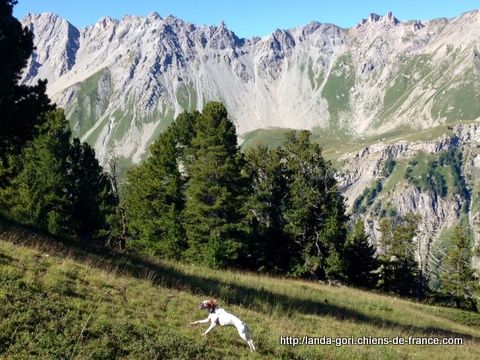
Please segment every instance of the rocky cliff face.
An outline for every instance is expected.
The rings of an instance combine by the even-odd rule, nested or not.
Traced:
[[[340,181],[341,187],[347,199],[347,204],[350,212],[364,219],[366,227],[373,241],[377,242],[380,235],[378,231],[379,221],[387,215],[404,215],[411,212],[420,215],[417,243],[417,256],[423,270],[427,272],[433,270],[437,264],[436,247],[439,252],[442,234],[454,225],[463,221],[470,227],[474,248],[478,248],[480,241],[480,124],[469,125],[456,125],[451,132],[431,141],[403,141],[387,143],[381,142],[364,148],[358,152],[344,155],[340,160],[341,166]],[[462,160],[458,162],[448,160],[447,154],[455,154]],[[428,179],[438,179],[442,177],[445,181],[443,187],[436,187],[437,182]],[[480,259],[476,255],[474,261],[475,267],[480,267]]]
[[[385,16],[371,15],[350,30],[314,22],[300,28],[276,31],[264,38],[240,39],[222,23],[218,26],[197,26],[171,16],[164,18],[154,13],[146,17],[127,16],[120,20],[104,18],[93,25],[79,30],[54,14],[29,15],[21,21],[34,32],[36,50],[24,75],[24,83],[32,83],[41,78],[49,79],[48,91],[50,96],[65,109],[77,136],[93,145],[103,162],[112,147],[118,155],[137,161],[144,155],[148,145],[182,110],[200,109],[207,100],[220,100],[225,103],[241,134],[257,129],[273,127],[302,129],[323,128],[354,135],[380,133],[405,125],[424,128],[449,121],[477,119],[480,115],[479,90],[480,59],[477,42],[480,35],[480,15],[477,10],[450,20],[440,19],[424,22],[414,21],[400,22],[390,13]]]

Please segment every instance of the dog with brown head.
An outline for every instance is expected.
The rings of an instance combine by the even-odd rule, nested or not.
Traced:
[[[211,312],[215,311],[216,308],[218,308],[218,301],[214,298],[209,299],[211,300],[204,300],[200,305],[200,309],[208,309],[209,312]]]
[[[207,309],[209,314],[206,319],[196,321],[189,324],[191,326],[210,322],[210,326],[203,334],[205,337],[215,326],[235,326],[241,338],[246,341],[251,351],[255,351],[255,346],[252,339],[251,340],[249,329],[246,323],[241,320],[237,317],[221,308],[218,306],[218,302],[214,297],[209,300],[205,300],[201,302],[199,308],[202,309]]]

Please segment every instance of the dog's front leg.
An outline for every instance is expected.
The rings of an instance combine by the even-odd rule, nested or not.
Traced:
[[[194,325],[199,324],[207,323],[209,322],[209,318],[207,317],[206,319],[202,320],[200,320],[190,323],[190,325]]]
[[[203,333],[203,336],[206,336],[216,325],[216,323],[214,322],[212,322],[208,329]]]

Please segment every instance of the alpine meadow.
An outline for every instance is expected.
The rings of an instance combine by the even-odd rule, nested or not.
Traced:
[[[225,25],[196,25],[171,15],[125,16],[119,21],[108,16],[80,29],[50,11],[16,18],[15,10],[25,8],[15,0],[0,0],[0,311],[0,359],[429,359],[480,359],[480,106],[480,10],[473,10],[449,19],[399,21],[390,11],[384,16],[372,14],[350,28],[316,22],[260,37],[240,38]],[[55,7],[49,0],[41,0],[36,6]],[[105,1],[105,9],[126,6]],[[78,4],[70,3],[64,9],[78,10]]]

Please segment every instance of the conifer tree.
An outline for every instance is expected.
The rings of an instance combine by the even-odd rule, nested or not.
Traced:
[[[195,160],[195,153],[192,142],[196,135],[196,128],[198,120],[201,116],[200,112],[196,111],[190,113],[185,111],[176,118],[174,124],[172,124],[172,131],[174,132],[176,141],[176,155],[177,165],[181,175],[182,180],[183,206],[185,205],[185,188],[190,175],[192,165]]]
[[[389,251],[392,244],[393,234],[393,219],[389,217],[380,220],[378,230],[381,234],[379,242],[380,255],[378,259],[381,266],[379,274],[379,280],[378,287],[384,291],[389,292],[393,290],[392,288],[393,284],[392,284],[394,276],[393,273],[393,269],[390,265],[390,255]]]
[[[288,240],[284,230],[285,223],[283,213],[285,206],[285,200],[288,193],[287,171],[284,159],[284,154],[281,149],[271,150],[264,146],[260,146],[248,150],[245,155],[245,165],[244,170],[250,184],[245,206],[246,219],[250,230],[249,252],[252,262],[250,266],[256,269],[274,272],[288,272],[290,253]]]
[[[213,267],[222,267],[233,265],[245,249],[244,238],[244,229],[241,209],[244,184],[241,174],[241,155],[238,150],[235,126],[228,118],[227,111],[221,103],[211,102],[206,104],[196,126],[196,135],[192,142],[194,160],[191,164],[186,192],[187,200],[183,217],[189,246],[187,257],[194,261],[202,262]]]
[[[285,146],[286,156],[286,163],[289,174],[289,194],[285,210],[286,230],[292,242],[292,273],[299,276],[307,275],[318,278],[340,278],[342,274],[343,251],[346,233],[346,219],[343,198],[338,190],[334,170],[330,163],[323,158],[319,145],[310,142],[310,133],[302,130],[299,134],[292,132],[288,134]]]
[[[26,28],[22,28],[20,22],[12,16],[13,6],[18,2],[11,0],[0,0],[0,125],[0,186],[4,186],[8,180],[18,168],[11,163],[15,154],[19,153],[25,144],[33,139],[37,133],[38,127],[45,118],[41,114],[54,108],[51,104],[46,94],[46,81],[40,81],[36,86],[19,85],[22,72],[33,50],[33,34]]]
[[[379,266],[375,253],[376,253],[375,247],[369,243],[368,237],[365,231],[363,220],[359,219],[354,225],[347,239],[345,250],[345,267],[346,265],[345,275],[347,279],[351,284],[365,288],[373,288],[377,285],[378,277],[375,272]]]
[[[380,258],[381,263],[380,280],[379,284],[381,289],[388,292],[392,291],[401,295],[422,297],[424,290],[424,282],[421,276],[418,265],[415,259],[415,250],[414,239],[417,233],[418,216],[409,213],[394,220],[386,219],[382,222],[379,230],[382,232],[381,244],[383,252]]]
[[[69,191],[73,205],[72,210],[72,225],[77,239],[83,242],[89,241],[93,239],[104,240],[107,238],[111,227],[115,225],[111,223],[112,216],[115,214],[117,205],[111,184],[107,175],[103,170],[95,156],[95,152],[91,146],[86,143],[81,143],[78,138],[74,138],[70,147],[69,162],[71,168],[69,181],[70,187]]]
[[[11,184],[0,192],[0,201],[8,206],[8,216],[14,220],[40,228],[52,234],[85,242],[97,238],[101,238],[108,227],[107,218],[114,209],[111,188],[107,177],[98,163],[92,148],[76,139],[71,143],[71,132],[62,110],[57,110],[43,114],[45,118],[39,130],[40,133],[25,150],[22,170],[13,180]]]
[[[193,152],[191,151],[193,138],[195,137],[196,133],[196,126],[198,119],[201,114],[197,111],[191,112],[193,113],[185,112],[181,113],[175,120],[171,127],[172,127],[175,134],[177,144],[178,152],[179,163],[185,165],[193,156]]]
[[[120,193],[121,185],[120,185],[118,165],[119,157],[115,152],[111,151],[110,150],[106,174],[112,190],[112,200],[110,204],[110,207],[113,211],[107,213],[106,220],[109,227],[106,233],[105,245],[110,248],[116,248],[121,251],[125,251],[127,240],[129,236],[127,225],[127,221],[124,207],[122,206]]]
[[[71,144],[71,133],[62,111],[54,108],[46,94],[46,81],[41,81],[35,86],[20,85],[21,74],[33,50],[33,34],[12,16],[13,7],[18,2],[14,0],[0,0],[0,91],[0,201],[4,207],[3,213],[17,221],[33,225],[56,235],[85,240],[100,236],[107,227],[106,220],[108,212],[112,211],[111,196],[111,189],[92,149],[76,140]]]
[[[181,213],[184,207],[184,180],[179,168],[180,153],[183,149],[175,126],[172,126],[159,136],[150,148],[151,155],[141,164],[131,169],[127,173],[124,188],[124,198],[122,206],[125,210],[128,230],[136,241],[132,245],[142,251],[171,258],[180,258],[186,246],[184,231],[181,219]],[[185,114],[181,119],[190,119]],[[182,134],[183,137],[188,137],[188,134]]]
[[[70,168],[69,164],[70,146],[70,130],[61,110],[44,114],[46,120],[40,130],[40,134],[25,151],[23,168],[21,172],[12,182],[11,186],[3,191],[4,201],[9,204],[10,216],[15,220],[41,228],[55,235],[60,235],[69,237],[75,234],[71,227],[73,204],[69,191],[72,186],[69,178]]]
[[[473,307],[475,303],[475,295],[474,272],[471,264],[472,258],[472,248],[469,238],[461,224],[457,224],[453,229],[453,233],[451,239],[451,245],[441,263],[441,270],[439,275],[440,281],[440,292],[451,299],[457,307],[461,306],[468,307]]]

